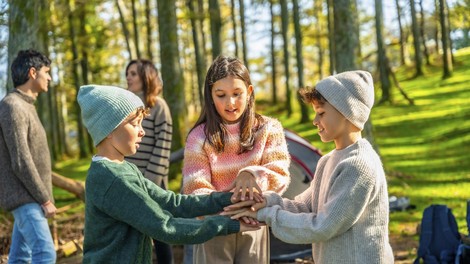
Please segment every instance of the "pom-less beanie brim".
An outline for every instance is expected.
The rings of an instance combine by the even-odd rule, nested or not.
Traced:
[[[77,100],[80,106],[82,118],[85,126],[93,139],[94,146],[96,146],[115,129],[133,112],[137,109],[144,106],[142,100],[133,93],[119,87],[98,85],[85,85],[80,88],[77,96]]]
[[[325,99],[347,119],[358,128],[362,130],[366,121],[368,120],[371,109],[374,103],[374,93],[373,80],[371,74],[366,71],[348,71],[336,75],[330,76],[318,82],[315,88]]]

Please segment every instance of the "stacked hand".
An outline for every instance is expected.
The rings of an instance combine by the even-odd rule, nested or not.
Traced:
[[[234,191],[231,199],[234,204],[231,205],[224,208],[224,212],[220,213],[223,215],[231,216],[232,219],[238,219],[240,222],[240,232],[257,230],[266,224],[260,223],[256,218],[256,210],[265,207],[266,203],[262,195],[262,191],[256,181],[254,176],[250,172],[242,171],[237,177],[230,186],[225,189],[225,191]]]

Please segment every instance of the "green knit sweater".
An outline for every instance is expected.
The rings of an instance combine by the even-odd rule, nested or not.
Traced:
[[[86,180],[86,201],[84,254],[83,263],[151,263],[151,238],[172,244],[196,244],[204,242],[218,235],[225,235],[238,232],[240,227],[239,222],[224,216],[215,215],[207,217],[203,220],[198,220],[193,217],[214,214],[222,210],[224,206],[231,204],[230,199],[231,193],[216,193],[198,196],[176,194],[170,191],[166,191],[157,186],[152,182],[144,178],[136,166],[126,161],[122,163],[117,163],[106,160],[92,161]]]

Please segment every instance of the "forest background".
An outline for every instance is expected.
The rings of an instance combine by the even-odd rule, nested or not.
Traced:
[[[259,105],[271,106],[266,112],[279,116],[285,127],[297,127],[299,132],[311,126],[312,111],[296,97],[298,87],[312,86],[319,80],[334,73],[352,69],[364,69],[373,73],[376,84],[376,107],[381,111],[392,111],[404,115],[416,106],[416,94],[409,94],[412,89],[401,84],[415,85],[414,80],[431,80],[435,83],[425,82],[429,91],[440,89],[433,84],[444,82],[452,77],[460,61],[453,56],[457,50],[470,46],[470,0],[218,0],[88,0],[18,0],[10,1],[0,0],[0,98],[12,88],[8,67],[19,50],[33,47],[45,53],[52,59],[52,80],[49,92],[39,96],[37,106],[40,117],[47,132],[54,168],[58,169],[65,163],[87,160],[94,151],[88,134],[83,126],[75,97],[80,85],[91,83],[116,85],[126,87],[124,70],[128,60],[141,57],[153,60],[160,71],[164,86],[163,96],[169,104],[174,123],[173,151],[183,147],[185,138],[201,109],[202,88],[206,70],[213,58],[219,54],[238,56],[245,63],[251,72]],[[407,181],[412,181],[405,169],[388,171],[392,193],[405,196]],[[385,132],[374,130],[374,124],[384,127],[383,120],[374,120],[374,114],[363,132],[380,153],[380,143],[375,144],[376,137],[389,137]],[[323,144],[315,137],[307,137],[313,144],[326,152],[332,148],[331,144]],[[181,164],[172,167],[170,178],[175,182],[178,178]],[[463,171],[462,181],[468,183],[469,174]],[[385,168],[392,166],[394,160],[384,160]],[[468,169],[468,160],[463,166]]]

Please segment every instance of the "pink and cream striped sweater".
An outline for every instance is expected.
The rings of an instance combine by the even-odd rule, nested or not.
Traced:
[[[253,149],[242,154],[238,154],[239,146],[239,123],[226,125],[228,132],[226,139],[224,151],[219,154],[206,140],[204,129],[205,124],[202,124],[191,131],[187,139],[184,156],[183,177],[183,192],[187,194],[206,194],[216,191],[221,191],[230,185],[241,171],[247,171],[253,174],[257,178],[257,182],[263,192],[268,190],[276,192],[280,194],[284,193],[290,181],[289,169],[290,159],[282,126],[278,120],[263,116],[266,122],[255,134],[255,141]]]

